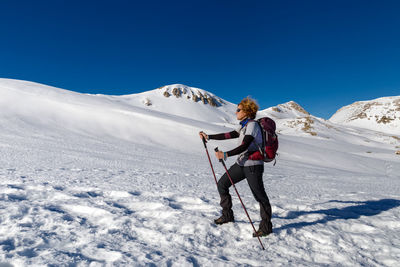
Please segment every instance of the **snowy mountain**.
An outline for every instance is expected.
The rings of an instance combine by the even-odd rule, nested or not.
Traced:
[[[272,116],[277,119],[292,119],[301,117],[310,116],[310,113],[308,112],[302,107],[297,103],[293,101],[291,101],[280,105],[263,110],[260,112],[272,114],[269,116]]]
[[[317,123],[321,123],[322,119],[313,116],[302,107],[294,101],[291,101],[286,103],[260,111],[258,115],[260,117],[264,116],[268,116],[272,118],[277,122],[278,126],[278,133],[291,134],[289,133],[298,134],[305,134],[315,136],[317,135],[313,126]]]
[[[400,134],[400,96],[395,97],[384,97],[368,101],[360,101],[344,107],[338,110],[329,120],[334,123],[353,126],[370,129],[378,131],[392,133],[398,135]]]
[[[336,129],[340,126],[335,125],[332,123],[321,118],[313,116],[297,103],[292,101],[282,104],[260,111],[258,115],[260,117],[264,116],[268,116],[274,119],[277,123],[278,134],[279,133],[287,135],[302,136],[311,136],[317,138],[335,138],[337,135]]]
[[[171,85],[138,94],[122,96],[88,95],[25,81],[0,79],[0,266],[198,266],[396,266],[400,259],[399,229],[400,209],[400,161],[394,150],[400,150],[400,136],[323,120],[310,114],[293,101],[260,111],[258,116],[269,115],[278,123],[280,147],[276,166],[265,164],[264,183],[272,205],[274,234],[262,239],[266,252],[261,250],[238,200],[232,191],[236,222],[218,227],[211,222],[220,215],[219,197],[203,145],[198,136],[200,130],[210,133],[227,132],[238,126],[234,116],[236,106],[207,91],[182,85]],[[259,220],[259,208],[246,181],[236,186],[257,228]],[[236,147],[236,141],[211,141],[207,145],[217,178],[225,172],[211,151],[217,146],[223,151]],[[227,165],[233,164],[235,158],[228,158]]]
[[[237,106],[218,97],[211,93],[201,89],[179,84],[173,84],[142,93],[122,96],[103,96],[104,98],[149,110],[162,112],[196,120],[214,123],[235,123],[235,115],[234,113]]]

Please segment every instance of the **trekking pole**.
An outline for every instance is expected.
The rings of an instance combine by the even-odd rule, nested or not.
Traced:
[[[218,160],[221,162],[231,183],[235,190],[238,197],[245,212],[250,222],[255,233],[262,248],[262,250],[265,250],[264,246],[260,238],[256,233],[257,233],[253,223],[246,209],[242,200],[230,175],[227,168],[225,163],[223,159]],[[217,148],[216,146],[215,151],[218,152],[218,147]]]
[[[215,182],[218,188],[218,183],[216,177],[213,167],[208,151],[205,138],[203,137],[202,139],[207,155],[211,168],[214,178]]]

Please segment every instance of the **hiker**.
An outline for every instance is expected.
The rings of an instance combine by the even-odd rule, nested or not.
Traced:
[[[239,155],[235,163],[230,167],[229,172],[234,184],[238,183],[246,178],[255,199],[260,205],[261,222],[259,226],[259,230],[253,236],[265,236],[272,233],[271,212],[271,206],[263,184],[264,160],[252,160],[248,158],[252,153],[258,151],[262,144],[262,130],[258,123],[254,120],[259,107],[254,100],[247,97],[240,102],[236,111],[236,117],[240,122],[240,127],[232,132],[209,135],[203,132],[199,133],[200,137],[209,140],[222,140],[234,138],[238,138],[238,147],[226,152],[219,151],[215,153],[217,158],[226,160],[229,157]],[[222,224],[230,222],[234,222],[234,216],[232,208],[232,200],[228,190],[232,185],[226,173],[218,180],[218,191],[220,195],[220,204],[222,208],[222,216],[214,221],[217,224]]]

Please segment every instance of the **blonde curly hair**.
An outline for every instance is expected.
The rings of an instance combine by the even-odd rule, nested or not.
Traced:
[[[255,100],[250,98],[251,97],[245,97],[239,104],[237,104],[242,106],[242,109],[245,113],[250,119],[255,119],[257,111],[258,111],[259,107]]]

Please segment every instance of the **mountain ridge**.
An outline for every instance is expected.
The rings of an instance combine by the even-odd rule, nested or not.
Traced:
[[[32,82],[8,79],[0,79],[0,88],[3,92],[0,101],[6,110],[12,109],[19,114],[23,112],[26,116],[36,114],[42,119],[49,116],[50,110],[42,111],[39,115],[37,111],[43,109],[45,105],[52,105],[54,109],[64,110],[64,114],[57,120],[61,121],[69,111],[76,114],[75,118],[79,121],[83,117],[89,122],[90,118],[75,107],[79,106],[86,106],[90,111],[96,110],[106,117],[116,110],[126,109],[125,114],[130,112],[153,115],[160,111],[161,117],[166,118],[172,115],[197,121],[227,127],[232,127],[237,123],[235,115],[236,105],[219,97],[212,93],[202,89],[180,84],[171,84],[140,93],[119,96],[95,94],[84,94]],[[364,127],[366,125],[350,125],[333,119],[325,120],[312,115],[300,105],[293,100],[276,106],[263,109],[258,112],[258,117],[265,116],[270,116],[277,121],[281,133],[290,134],[299,133],[318,137],[330,137],[329,131],[345,126]],[[31,106],[35,98],[41,103],[36,109]],[[369,127],[365,128],[371,130],[385,132],[385,129]],[[400,103],[400,97],[378,98],[381,99],[395,99],[396,103]],[[365,102],[368,107],[370,101],[360,101],[351,105],[355,106]],[[391,110],[399,113],[400,104]],[[94,120],[103,121],[104,119],[94,115]],[[398,134],[397,132],[389,131],[390,134]],[[337,111],[346,110],[347,106]],[[112,112],[105,111],[104,109],[112,110]],[[54,114],[55,118],[61,114]],[[386,120],[383,115],[381,121]],[[14,102],[14,107],[9,105]],[[32,103],[24,100],[32,100]],[[69,124],[74,125],[73,120]]]
[[[390,97],[381,97],[376,99],[364,101],[358,101],[343,107],[336,112],[329,120],[331,122],[344,125],[360,127],[373,130],[396,134],[400,134],[400,96],[392,96]]]

